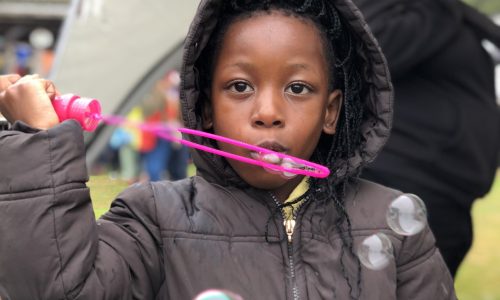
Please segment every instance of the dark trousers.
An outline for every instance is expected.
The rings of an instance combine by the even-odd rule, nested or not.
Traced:
[[[436,244],[440,251],[453,277],[455,277],[458,268],[472,245],[473,234],[471,212],[471,208],[459,204],[460,202],[435,192],[409,181],[397,177],[384,174],[369,169],[364,171],[361,177],[401,191],[407,193],[411,193],[420,197],[426,205],[427,209],[429,226],[433,232],[436,239]]]

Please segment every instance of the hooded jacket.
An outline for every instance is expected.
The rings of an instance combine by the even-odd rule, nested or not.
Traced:
[[[353,247],[357,248],[364,238],[375,233],[385,233],[392,242],[394,258],[384,270],[375,271],[362,267],[343,245],[341,235],[348,234],[335,229],[336,211],[333,206],[306,200],[296,214],[296,227],[291,241],[287,240],[281,214],[276,213],[277,205],[268,192],[249,187],[242,188],[240,179],[222,158],[199,152],[192,153],[199,175],[180,181],[134,185],[117,197],[107,213],[95,222],[86,182],[88,178],[85,165],[82,131],[74,121],[67,121],[47,131],[38,131],[18,122],[12,130],[0,132],[0,157],[4,158],[0,168],[0,284],[8,295],[2,299],[188,299],[207,289],[218,288],[232,291],[248,299],[448,299],[455,299],[453,283],[428,227],[415,236],[405,237],[396,234],[386,225],[385,216],[389,202],[402,193],[365,181],[357,180],[346,190],[346,208],[352,223]],[[352,29],[365,43],[366,52],[360,53],[368,67],[364,78],[369,88],[365,107],[370,113],[363,126],[363,134],[366,142],[349,161],[352,170],[373,159],[388,137],[391,123],[392,91],[385,60],[359,12],[349,0],[335,0],[335,4]],[[200,119],[194,111],[200,93],[194,66],[214,27],[222,0],[208,0],[201,3],[186,40],[181,94],[185,127],[201,129]],[[188,137],[194,141],[206,143],[193,137]]]
[[[374,163],[368,167],[369,172],[385,179],[380,182],[399,188],[412,187],[418,191],[426,191],[469,210],[474,199],[484,196],[490,189],[496,173],[500,148],[500,109],[495,99],[494,72],[493,61],[481,44],[485,38],[500,47],[500,28],[486,17],[459,0],[425,0],[411,1],[389,0],[378,1],[366,0],[354,0],[356,4],[360,7],[387,57],[395,89],[394,124],[390,139]]]

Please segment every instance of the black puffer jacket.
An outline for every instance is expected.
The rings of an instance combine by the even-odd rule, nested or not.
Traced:
[[[366,236],[379,232],[387,234],[393,243],[395,259],[388,267],[379,272],[361,268],[361,280],[357,280],[358,262],[343,249],[339,231],[335,229],[336,212],[333,206],[307,201],[298,212],[296,228],[291,243],[286,240],[281,214],[273,213],[277,205],[267,192],[250,188],[236,188],[238,178],[223,159],[199,152],[193,153],[199,176],[176,182],[165,182],[133,186],[121,194],[113,203],[109,212],[95,222],[88,190],[81,130],[75,122],[67,121],[47,131],[36,131],[18,122],[12,130],[0,132],[0,284],[11,299],[190,299],[207,288],[223,288],[240,294],[246,299],[349,299],[350,293],[361,299],[455,299],[453,284],[428,228],[413,237],[400,237],[387,227],[385,218],[388,202],[400,193],[366,181],[356,181],[346,192],[346,208],[352,221],[352,233],[355,248]],[[372,117],[364,122],[363,133],[367,142],[349,162],[354,169],[373,159],[386,140],[391,123],[391,88],[384,59],[359,13],[350,1],[335,0],[339,11],[366,44],[365,61],[369,66],[365,79],[370,88],[365,107]],[[195,82],[194,63],[207,41],[214,24],[221,1],[203,1],[186,40],[183,75],[183,114],[187,128],[200,128],[194,109],[199,94]]]

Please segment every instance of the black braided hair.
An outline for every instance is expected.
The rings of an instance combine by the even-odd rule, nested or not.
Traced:
[[[197,105],[198,112],[203,109],[203,105],[209,100],[209,93],[215,62],[221,47],[225,33],[231,24],[236,21],[251,17],[257,14],[278,11],[283,14],[312,21],[319,30],[324,46],[324,51],[329,68],[329,90],[341,89],[343,93],[343,103],[340,114],[335,135],[328,135],[323,133],[311,159],[315,162],[329,167],[331,174],[327,179],[310,178],[309,182],[312,198],[317,205],[333,204],[337,213],[337,220],[335,225],[340,234],[343,245],[341,259],[342,270],[350,289],[350,297],[356,299],[352,286],[351,278],[346,274],[343,259],[345,253],[344,248],[357,262],[357,296],[361,294],[361,264],[354,253],[351,223],[345,207],[345,196],[348,183],[358,177],[361,167],[357,170],[350,170],[348,161],[364,141],[361,132],[361,126],[363,118],[363,107],[362,96],[365,92],[362,77],[362,64],[358,55],[363,45],[348,26],[330,0],[324,0],[228,0],[222,5],[218,23],[212,36],[197,62],[196,66],[199,70],[200,78],[201,98]]]

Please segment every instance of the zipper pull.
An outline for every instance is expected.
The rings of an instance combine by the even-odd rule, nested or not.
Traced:
[[[288,238],[288,242],[291,243],[292,241],[292,236],[294,231],[295,223],[296,223],[295,220],[291,219],[284,221],[285,230]]]

